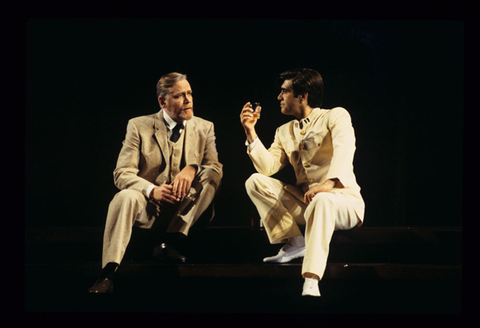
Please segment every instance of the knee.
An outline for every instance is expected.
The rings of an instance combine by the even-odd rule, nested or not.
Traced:
[[[324,221],[330,217],[323,215],[327,209],[333,209],[336,205],[330,194],[327,192],[321,192],[316,194],[308,206],[305,213],[305,220],[307,225],[311,225],[315,221],[319,220]]]
[[[221,182],[221,175],[217,172],[211,169],[203,169],[199,174],[199,180],[202,184],[206,184],[211,185],[216,189],[218,188]]]
[[[134,190],[125,189],[120,191],[116,194],[115,195],[112,201],[112,203],[135,203],[143,201],[145,197],[142,193]]]
[[[263,176],[259,173],[254,173],[247,179],[245,183],[245,187],[247,191],[248,192],[255,189],[258,184],[258,182]]]
[[[132,190],[121,190],[114,196],[108,207],[107,222],[116,222],[120,221],[124,222],[128,222],[132,221],[132,217],[129,215],[124,215],[119,213],[137,213],[146,205],[147,201],[144,195],[140,192]]]
[[[335,206],[336,204],[335,202],[332,194],[327,192],[320,192],[314,196],[310,205],[314,207],[319,206]]]

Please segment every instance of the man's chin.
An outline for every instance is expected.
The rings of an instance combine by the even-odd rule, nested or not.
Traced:
[[[192,119],[193,115],[194,117],[193,112],[188,112],[190,113],[182,113],[179,115],[181,119],[185,120],[189,120]]]

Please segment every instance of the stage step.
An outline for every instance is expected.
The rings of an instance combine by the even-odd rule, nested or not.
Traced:
[[[203,313],[368,313],[458,314],[461,310],[462,273],[461,256],[461,228],[406,227],[402,228],[378,227],[363,227],[353,230],[335,232],[331,244],[331,251],[324,278],[320,283],[322,298],[306,298],[301,296],[301,262],[282,264],[266,264],[262,262],[263,256],[274,254],[280,245],[269,245],[264,231],[248,227],[209,227],[204,232],[193,235],[188,263],[175,265],[157,263],[151,259],[152,241],[145,230],[136,230],[124,260],[117,273],[114,293],[110,295],[90,295],[86,292],[96,279],[101,267],[102,228],[95,227],[77,228],[32,228],[26,231],[25,292],[25,307],[27,311],[40,312],[160,312],[164,314]]]
[[[256,263],[248,264],[223,264],[205,263],[165,264],[152,261],[139,261],[127,260],[122,263],[117,273],[124,276],[149,277],[270,277],[301,277],[301,263],[273,264]],[[348,279],[352,280],[373,279],[399,280],[403,279],[428,280],[461,280],[462,269],[461,265],[449,264],[414,264],[380,263],[335,263],[329,262],[325,272],[324,279]],[[46,276],[53,273],[57,275],[68,275],[74,272],[81,275],[94,277],[98,274],[101,265],[100,261],[71,262],[40,264],[26,264],[25,267],[27,275],[33,274]]]
[[[420,264],[461,264],[462,228],[440,227],[362,227],[347,231],[336,231],[333,236],[330,249],[329,262],[338,263],[397,263]],[[209,227],[200,233],[192,234],[189,244],[189,260],[193,263],[257,263],[262,262],[263,257],[275,254],[281,245],[270,245],[265,232],[251,227]],[[45,263],[69,261],[88,261],[101,259],[103,228],[94,227],[74,228],[59,228],[30,229],[26,231],[26,263]],[[140,261],[151,259],[152,249],[158,242],[149,230],[135,229],[124,260],[132,259]]]
[[[458,228],[432,227],[362,227],[347,231],[336,231],[333,236],[330,248],[330,253],[324,279],[360,279],[369,278],[392,279],[459,279],[461,275],[461,240],[462,230]],[[301,272],[301,259],[287,264],[267,264],[262,261],[263,257],[275,254],[281,246],[269,244],[265,232],[251,227],[209,227],[201,232],[192,235],[186,253],[189,262],[179,265],[160,264],[152,259],[152,249],[156,245],[149,230],[135,229],[131,241],[119,270],[123,274],[142,276],[215,277],[299,277]],[[102,237],[103,229],[95,227],[83,228],[52,228],[32,229],[27,231],[26,264],[27,273],[34,272],[47,275],[51,272],[81,272],[85,276],[95,276],[101,268]]]

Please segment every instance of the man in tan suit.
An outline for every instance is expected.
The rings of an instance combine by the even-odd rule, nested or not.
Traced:
[[[188,235],[189,230],[211,203],[222,178],[222,165],[218,160],[213,123],[194,116],[192,90],[185,74],[170,73],[163,76],[157,83],[157,96],[161,110],[154,114],[133,118],[128,122],[126,135],[114,172],[114,183],[121,190],[114,197],[108,208],[103,244],[102,271],[99,278],[88,291],[92,293],[107,293],[113,291],[113,277],[123,257],[131,236],[133,225],[147,229],[151,229],[156,220],[163,222],[165,227],[162,243],[154,249],[154,258],[164,261],[186,262],[186,257],[180,253],[177,246],[180,239]]]
[[[346,230],[362,225],[364,213],[364,203],[353,170],[353,160],[355,148],[355,138],[350,116],[344,108],[338,107],[329,110],[321,108],[323,95],[323,79],[319,73],[310,69],[295,69],[280,74],[281,91],[278,97],[282,113],[297,118],[277,128],[272,145],[267,149],[258,138],[255,129],[261,107],[254,112],[248,102],[241,111],[240,119],[247,137],[247,152],[258,172],[252,175],[246,182],[246,191],[257,209],[271,243],[285,243],[277,255],[265,258],[264,263],[285,263],[297,258],[303,258],[302,275],[305,279],[302,295],[320,296],[318,281],[322,279],[325,270],[331,238],[334,231],[339,229]],[[293,165],[296,178],[296,185],[289,185],[270,177],[289,164]],[[305,225],[305,238],[298,226]]]

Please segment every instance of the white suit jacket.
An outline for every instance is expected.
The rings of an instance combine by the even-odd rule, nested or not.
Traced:
[[[294,169],[296,180],[296,188],[285,187],[303,202],[303,194],[312,187],[322,183],[328,179],[338,178],[340,183],[331,191],[351,196],[357,216],[363,221],[364,209],[364,203],[353,171],[353,160],[355,149],[355,136],[349,113],[343,107],[336,107],[330,110],[314,108],[307,118],[300,121],[295,119],[279,127],[276,131],[274,141],[268,150],[259,139],[253,147],[247,151],[257,171],[267,176],[273,175],[290,163]]]

